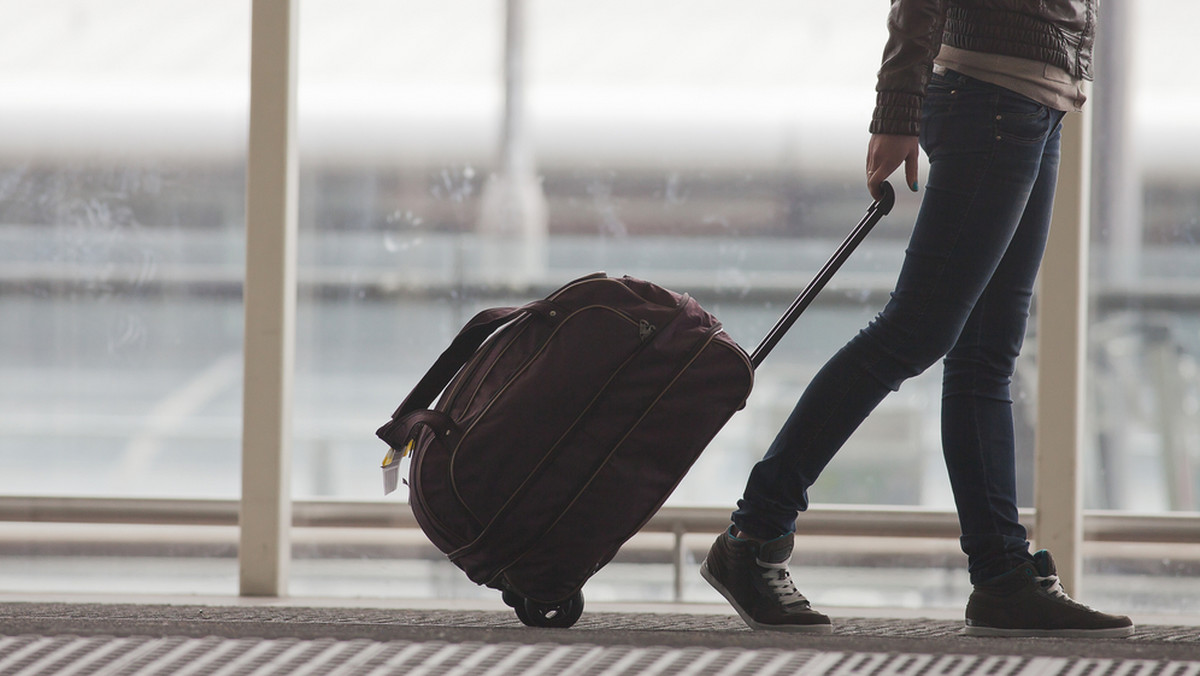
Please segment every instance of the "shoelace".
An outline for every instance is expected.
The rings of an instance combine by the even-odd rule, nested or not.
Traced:
[[[1047,576],[1034,576],[1033,580],[1040,585],[1049,593],[1062,601],[1080,608],[1092,611],[1090,607],[1075,600],[1068,595],[1062,585],[1057,575],[1049,575]]]
[[[769,563],[757,559],[757,564],[765,569],[761,574],[769,589],[775,596],[781,605],[785,608],[791,609],[797,605],[799,610],[809,608],[809,601],[798,591],[790,577],[790,573],[786,564]]]

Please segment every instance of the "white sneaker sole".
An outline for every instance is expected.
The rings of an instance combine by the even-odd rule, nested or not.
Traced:
[[[825,635],[832,633],[832,624],[788,625],[764,624],[756,621],[739,605],[733,595],[708,571],[707,560],[701,564],[700,572],[702,577],[727,600],[744,622],[752,629],[756,630]]]
[[[1052,630],[1030,629],[1015,629],[997,628],[967,624],[963,633],[968,636],[985,637],[1022,637],[1045,638],[1125,638],[1131,636],[1135,630],[1134,626],[1099,629],[1064,629]]]

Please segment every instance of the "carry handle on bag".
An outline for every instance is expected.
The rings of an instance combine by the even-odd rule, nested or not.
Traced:
[[[403,436],[408,437],[411,430],[420,425],[425,425],[442,434],[454,428],[454,422],[445,414],[428,408],[477,349],[498,329],[523,314],[539,314],[553,318],[556,313],[553,303],[545,300],[535,300],[523,306],[490,308],[479,312],[462,329],[393,414],[392,419],[377,431],[377,435],[399,425]],[[390,447],[381,466],[383,470],[385,495],[395,491],[399,484],[399,460],[410,453],[414,444],[411,439],[404,448]]]
[[[831,257],[818,272],[816,276],[800,294],[751,355],[751,363],[756,369],[809,305],[875,225],[892,210],[895,200],[895,193],[889,182],[884,181],[881,185],[883,196],[871,204],[861,221],[856,225]]]

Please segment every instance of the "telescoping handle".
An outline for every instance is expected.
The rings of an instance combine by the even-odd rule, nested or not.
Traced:
[[[889,213],[894,205],[895,193],[889,182],[884,181],[881,186],[883,196],[871,204],[863,218],[853,229],[831,257],[818,272],[816,276],[800,294],[751,355],[751,362],[756,369],[823,288],[875,225],[885,215]]]

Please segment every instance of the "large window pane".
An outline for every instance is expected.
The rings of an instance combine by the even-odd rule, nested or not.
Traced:
[[[1196,3],[1162,0],[1146,3],[1105,3],[1106,23],[1100,36],[1094,106],[1096,125],[1093,149],[1093,219],[1089,377],[1090,401],[1086,463],[1085,505],[1090,508],[1154,514],[1196,512],[1200,507],[1200,422],[1200,248],[1200,176],[1193,150],[1200,147],[1200,118],[1195,114],[1200,88],[1200,57],[1183,47],[1200,16]],[[1196,546],[1149,543],[1132,547],[1093,546],[1086,564],[1090,575],[1120,574],[1120,582],[1111,585],[1114,606],[1128,612],[1196,612]]]
[[[577,276],[598,270],[646,278],[694,295],[722,319],[735,338],[751,349],[868,205],[861,174],[886,9],[867,2],[828,8],[765,0],[748,3],[627,2],[595,7],[583,3],[527,2],[522,42],[507,47],[523,54],[523,115],[508,151],[523,160],[510,178],[503,163],[504,2],[479,0],[432,4],[355,2],[355,12],[329,0],[306,0],[302,17],[300,134],[302,143],[301,288],[295,487],[299,496],[376,497],[381,446],[371,435],[463,323],[478,308],[532,299]],[[761,371],[750,407],[735,418],[672,499],[672,504],[732,505],[744,477],[814,370],[879,309],[894,278],[916,201],[902,194],[900,206]],[[937,373],[929,373],[886,402],[813,492],[818,501],[946,505],[948,493],[936,445]],[[496,259],[494,198],[506,181],[518,184],[548,237],[527,239],[524,254]],[[835,45],[871,43],[878,48],[838,50],[838,68],[828,68],[828,53]]]
[[[1117,13],[1102,36],[1095,101],[1097,122],[1093,168],[1095,188],[1093,207],[1091,370],[1093,400],[1087,502],[1091,507],[1138,511],[1198,511],[1200,504],[1200,374],[1196,366],[1200,356],[1200,262],[1196,243],[1200,228],[1200,175],[1191,150],[1200,146],[1200,118],[1196,114],[1199,57],[1179,47],[1187,41],[1188,28],[1200,14],[1193,2],[1123,3],[1105,10]],[[1158,66],[1172,62],[1171,75]]]
[[[866,0],[826,7],[785,1],[721,2],[625,1],[600,6],[555,0],[525,2],[524,41],[507,47],[523,53],[524,117],[510,127],[514,144],[504,152],[505,3],[500,0],[404,3],[304,0],[300,40],[301,258],[294,488],[298,497],[374,500],[382,496],[378,465],[385,449],[373,435],[466,320],[479,308],[525,302],[596,269],[642,277],[697,297],[747,349],[753,348],[869,205],[862,171],[887,7]],[[749,405],[725,428],[672,498],[670,504],[732,507],[744,479],[816,369],[881,308],[895,277],[918,200],[902,190],[899,205],[766,363]],[[937,438],[940,374],[936,368],[891,396],[835,462],[812,495],[819,502],[950,506]],[[389,551],[345,548],[345,576],[388,577],[373,588],[385,594],[451,597],[483,594],[439,555],[403,563],[406,577],[389,577],[360,557]],[[589,587],[590,598],[671,599],[670,566],[615,567]],[[544,212],[545,239],[529,236],[525,252],[504,248],[495,208],[507,179],[533,218]],[[939,569],[933,596],[897,581],[887,593],[832,588],[830,599],[920,604],[947,592]],[[344,583],[314,562],[299,562],[292,593],[337,593]],[[959,566],[955,543],[921,546],[919,550]],[[384,540],[422,553],[420,538]],[[705,593],[689,577],[687,597]],[[660,561],[665,551],[660,540],[649,547]]]
[[[0,156],[0,496],[135,498],[237,498],[239,490],[245,136],[247,123],[249,8],[240,0],[89,1],[0,2]],[[4,527],[1,590],[28,593],[233,593],[236,589],[236,531],[231,528],[7,523]]]
[[[248,79],[248,9],[236,0],[98,3],[52,0],[36,3],[2,2],[0,13],[15,19],[0,24],[0,185],[0,467],[0,494],[237,497],[239,483],[241,352],[241,284],[244,228],[244,152]]]

